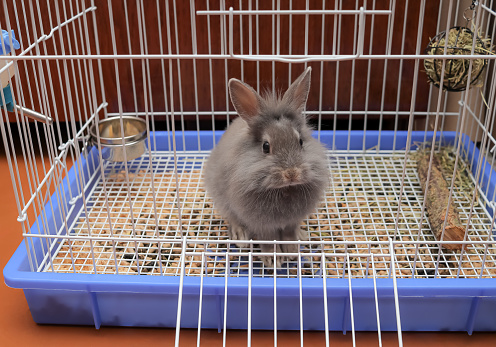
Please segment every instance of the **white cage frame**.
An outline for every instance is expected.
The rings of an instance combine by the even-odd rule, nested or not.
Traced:
[[[3,2],[5,13],[15,12],[15,17],[4,16],[1,23],[6,29],[21,32],[21,50],[8,56],[0,56],[0,62],[6,62],[0,73],[8,73],[16,104],[14,123],[3,122],[13,116],[2,109],[1,130],[25,241],[32,271],[85,273],[90,274],[146,274],[164,276],[199,276],[202,282],[208,276],[224,277],[226,286],[230,277],[257,277],[274,278],[274,292],[277,278],[322,277],[324,284],[330,278],[349,278],[350,304],[352,308],[352,278],[417,278],[494,278],[496,274],[496,243],[494,239],[494,192],[481,185],[486,173],[483,159],[492,166],[496,158],[494,111],[496,83],[494,65],[495,55],[459,55],[460,59],[488,59],[483,92],[469,85],[453,111],[453,96],[430,85],[426,111],[416,111],[415,101],[422,82],[424,16],[419,16],[414,39],[414,54],[404,54],[408,14],[404,12],[400,55],[393,48],[396,1],[390,1],[386,9],[376,9],[376,0],[357,1],[354,10],[347,10],[341,1],[322,1],[322,10],[311,9],[308,0],[304,9],[281,9],[281,0],[273,1],[273,10],[262,10],[258,1],[219,1],[217,8],[210,8],[210,1],[200,7],[194,0],[184,5],[172,0],[163,5],[156,1],[157,24],[146,20],[143,0],[136,1],[139,49],[131,48],[131,30],[129,18],[125,18],[129,52],[118,51],[114,8],[118,4],[110,0],[106,4],[110,33],[98,27],[98,1],[58,1],[48,7],[49,19],[33,16],[41,13],[40,6],[29,1],[14,2],[11,9]],[[339,63],[352,63],[349,110],[327,110],[323,108],[324,86],[312,92],[319,95],[319,109],[306,112],[316,117],[319,136],[326,116],[334,117],[330,130],[336,135],[338,116],[349,115],[347,146],[340,150],[332,143],[329,155],[330,169],[333,173],[325,204],[303,225],[310,232],[310,241],[301,241],[297,261],[277,269],[265,269],[255,246],[262,242],[276,244],[272,241],[249,241],[250,251],[237,252],[225,232],[227,225],[213,210],[201,187],[202,166],[208,154],[200,135],[200,117],[208,117],[212,125],[212,144],[219,133],[217,118],[225,115],[226,126],[235,114],[226,95],[225,111],[217,111],[211,91],[210,110],[198,109],[197,61],[209,62],[209,89],[213,90],[213,62],[224,62],[225,83],[229,77],[228,62],[239,62],[243,78],[245,63],[257,64],[256,90],[269,80],[276,87],[276,63],[288,64],[288,84],[294,76],[291,69],[294,64],[316,64],[321,77],[330,62],[339,77]],[[422,138],[440,150],[442,139],[450,124],[455,126],[455,150],[450,158],[456,163],[448,181],[453,195],[450,202],[459,208],[462,220],[470,232],[464,241],[437,241],[432,237],[425,212],[425,204],[412,157],[414,121],[421,117],[425,120]],[[142,157],[127,163],[111,163],[103,161],[99,144],[96,157],[86,157],[87,133],[89,126],[103,117],[135,115],[146,119],[148,150]],[[371,64],[376,60],[384,63],[380,110],[354,108],[353,92],[359,87],[355,81],[355,62],[368,61],[367,86],[365,100],[369,100]],[[403,61],[414,61],[412,90],[409,109],[401,109],[400,94],[403,87],[399,73],[395,111],[386,110],[384,100],[388,63],[399,60],[401,72]],[[285,17],[304,16],[304,54],[281,53],[282,21]],[[320,54],[309,54],[309,17],[321,19],[323,38],[326,19],[333,18],[332,54],[326,54],[323,42]],[[378,145],[367,148],[365,135],[360,150],[352,149],[352,119],[365,114],[363,131],[367,132],[367,117],[379,116]],[[66,198],[64,182],[72,162],[77,191],[69,191],[68,209],[55,209],[66,222],[71,215],[72,224],[63,223],[55,234],[45,222],[54,211],[53,203]],[[476,2],[474,25],[488,37],[496,37],[494,0]],[[440,0],[436,32],[446,30],[458,22],[464,8],[456,2]],[[181,26],[176,15],[181,4],[190,11],[191,52],[179,52]],[[123,108],[120,66],[130,63],[135,111]],[[385,54],[373,54],[374,20],[380,16],[388,17]],[[260,53],[258,23],[262,15],[272,18],[272,54]],[[194,110],[186,110],[182,98],[188,87],[181,75],[181,64],[192,64],[194,72]],[[341,19],[344,15],[354,17],[352,53],[341,53]],[[380,150],[383,119],[394,116],[393,149]],[[185,139],[185,118],[195,116],[198,150],[189,149]],[[199,51],[197,45],[198,19],[206,16],[208,24],[208,51]],[[472,185],[469,193],[456,187],[457,164],[464,161]],[[165,110],[157,109],[150,91],[153,78],[159,78],[163,83]],[[166,117],[168,151],[159,150],[155,129],[159,117]],[[480,156],[467,161],[464,133],[479,144]],[[115,86],[108,88],[103,79],[103,64],[113,62]],[[153,53],[146,33],[157,25],[159,53]],[[106,90],[116,87],[118,112],[109,112],[113,100],[106,100]],[[216,52],[210,40],[215,22],[220,30],[220,48]],[[447,252],[438,246],[442,243],[462,243],[461,253]],[[112,41],[111,55],[98,43],[104,33]],[[394,284],[398,336],[401,345],[401,328],[397,292]],[[133,62],[141,66],[142,92],[138,89]],[[397,133],[406,131],[406,147],[397,149]],[[260,76],[261,63],[271,64],[271,76]],[[161,73],[153,76],[151,61],[161,62]],[[63,102],[50,95],[58,83]],[[37,254],[33,242],[41,238],[42,254]],[[397,125],[400,116],[408,117],[406,128]],[[338,79],[331,99],[338,100]],[[243,32],[243,19],[249,22],[249,33]],[[424,0],[419,5],[420,14],[425,12],[426,4]],[[37,119],[36,125],[31,127],[26,117]],[[35,82],[26,84],[21,78],[22,74]],[[343,209],[336,197],[343,198],[347,205]],[[61,130],[65,125],[69,138],[65,140]],[[346,195],[348,185],[359,190]],[[248,52],[243,50],[243,39],[248,40]],[[139,110],[137,100],[142,97],[144,108]],[[378,210],[371,209],[370,199],[379,206]],[[38,231],[34,232],[31,227],[37,218]],[[15,66],[15,76],[8,72],[9,66]],[[125,1],[124,10],[131,8],[131,1]],[[27,175],[27,187],[21,173],[24,169]],[[289,32],[296,30],[289,19]],[[444,62],[451,55],[438,55]],[[17,131],[20,145],[15,144]]]

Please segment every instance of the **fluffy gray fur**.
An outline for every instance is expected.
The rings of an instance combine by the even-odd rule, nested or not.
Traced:
[[[290,87],[282,97],[272,94],[261,97],[249,86],[240,81],[232,79],[228,82],[232,101],[240,117],[232,122],[211,154],[205,166],[205,186],[217,209],[230,223],[229,238],[236,240],[296,240],[303,239],[305,234],[300,229],[301,221],[316,208],[329,181],[329,172],[325,148],[311,136],[311,131],[302,112],[305,106],[309,90],[311,69],[309,67]],[[298,245],[283,245],[277,247],[277,251],[294,253],[298,251]],[[273,252],[273,245],[261,245],[262,251]],[[270,153],[264,153],[262,144],[267,141],[270,146]],[[268,257],[263,259],[267,266],[272,264],[272,259]]]

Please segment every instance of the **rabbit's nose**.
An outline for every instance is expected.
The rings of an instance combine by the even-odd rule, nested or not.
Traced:
[[[288,183],[296,183],[300,181],[301,179],[301,169],[295,168],[289,168],[282,171],[282,176],[285,182]]]

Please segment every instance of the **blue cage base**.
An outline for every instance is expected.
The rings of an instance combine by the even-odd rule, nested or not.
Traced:
[[[34,321],[40,324],[63,324],[109,326],[175,327],[181,279],[177,274],[167,276],[77,273],[54,273],[48,259],[56,257],[62,246],[51,246],[50,256],[44,250],[44,238],[27,236],[4,269],[5,283],[11,287],[23,289]],[[393,278],[385,276],[376,280],[377,298],[374,294],[374,282],[372,278],[331,276],[324,280],[319,273],[301,277],[301,286],[298,278],[289,276],[275,279],[266,273],[251,278],[251,323],[253,329],[274,329],[274,314],[277,314],[277,330],[300,330],[300,307],[302,307],[303,330],[325,330],[324,317],[328,317],[330,330],[351,331],[350,283],[355,329],[359,331],[377,331],[376,302],[378,303],[381,331],[397,331]],[[496,278],[489,273],[484,278],[444,278],[405,278],[397,278],[397,291],[402,331],[496,331]],[[246,329],[248,325],[248,299],[249,279],[247,275],[238,271],[235,275],[204,276],[202,288],[200,275],[185,275],[182,289],[181,328],[197,328],[200,296],[202,289],[202,328],[221,329],[226,324],[227,329]],[[359,157],[363,144],[379,156],[383,153],[391,154],[394,149],[403,156],[408,134],[382,132],[380,145],[378,132],[367,132],[365,140],[363,132],[321,132],[321,141],[331,148],[345,161]],[[479,150],[464,134],[461,138],[464,160],[468,162],[482,160],[483,173],[477,182],[488,201],[492,201],[496,179],[490,164],[479,158]],[[209,152],[197,152],[201,144],[201,151],[208,151],[221,135],[209,132],[177,134],[177,150],[205,155]],[[91,172],[85,168],[98,167],[98,153],[94,148],[87,159],[80,159],[87,184],[85,191],[89,202],[97,190],[101,170]],[[54,206],[68,210],[68,187],[77,192],[77,176],[73,167],[63,184],[64,197],[54,194],[51,199]],[[52,236],[59,232],[63,223],[59,211],[46,208],[46,217]],[[70,232],[74,232],[84,209],[80,199],[74,203],[73,213],[67,217],[68,225],[76,226]],[[156,133],[156,151],[169,151],[170,137],[165,133]],[[458,134],[443,133],[443,145],[453,145]],[[424,132],[413,132],[412,143],[424,141]],[[40,234],[41,216],[31,228],[32,235]],[[491,206],[482,206],[486,216],[481,223],[492,216]],[[68,241],[59,233],[60,238],[53,238],[53,244]],[[327,295],[327,312],[324,311],[324,282]],[[138,159],[128,164],[130,169],[137,168]],[[123,168],[122,164],[115,164],[112,169],[117,172]],[[191,162],[188,170],[197,168],[198,162]],[[477,165],[471,165],[475,177]],[[274,299],[274,282],[276,286],[276,299]],[[225,302],[228,308],[224,317]],[[427,141],[433,137],[427,133]],[[274,312],[274,301],[278,308]]]

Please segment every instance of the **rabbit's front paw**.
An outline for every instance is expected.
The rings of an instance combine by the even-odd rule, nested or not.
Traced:
[[[260,257],[263,262],[265,266],[265,267],[272,268],[274,267],[274,257],[275,259],[277,268],[280,268],[284,259],[281,255],[282,255],[283,249],[282,251],[281,245],[277,244],[275,249],[277,256],[272,255],[260,256]],[[272,244],[260,244],[261,251],[265,253],[273,253],[274,251],[274,245]]]
[[[244,227],[237,224],[232,223],[230,229],[230,235],[232,240],[249,240],[250,238],[248,233]],[[248,243],[236,242],[236,245],[240,248],[249,248],[250,244]]]
[[[281,232],[280,236],[281,240],[286,241],[306,241],[309,239],[308,232],[304,231],[298,226],[292,227],[287,228]],[[289,244],[282,244],[281,247],[282,252],[287,253],[293,253],[285,258],[290,261],[298,258],[297,254],[301,246],[297,243],[291,243]]]
[[[304,241],[308,241],[309,239],[309,232],[305,230],[303,230],[299,227],[298,227],[295,232],[296,238],[298,240]]]
[[[299,250],[299,244],[282,244],[281,247],[282,252],[287,253],[293,253],[293,254],[285,256],[286,259],[290,261],[293,260],[297,259],[297,254]]]

